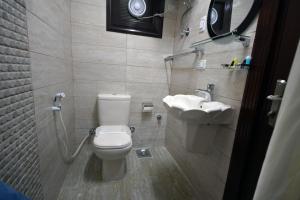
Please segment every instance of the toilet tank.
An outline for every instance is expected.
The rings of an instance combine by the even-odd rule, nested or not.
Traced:
[[[99,124],[100,126],[107,125],[128,125],[129,121],[130,107],[131,96],[129,95],[115,94],[100,94],[97,96],[98,100],[98,116]]]

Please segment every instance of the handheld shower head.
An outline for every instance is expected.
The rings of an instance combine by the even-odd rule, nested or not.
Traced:
[[[67,96],[65,94],[64,92],[60,92],[56,94],[54,98],[54,102],[59,101],[60,101]]]
[[[56,93],[53,100],[53,104],[54,108],[53,106],[54,110],[53,108],[54,111],[59,110],[60,112],[62,104],[62,102],[61,104],[63,98],[67,97],[66,96],[64,92],[58,92],[60,93]]]

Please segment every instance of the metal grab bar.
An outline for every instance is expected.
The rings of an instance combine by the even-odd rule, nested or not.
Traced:
[[[195,48],[194,50],[181,53],[172,55],[173,56],[169,56],[164,59],[165,61],[169,61],[174,59],[174,58],[183,56],[194,53],[198,54],[199,52],[203,53],[203,50],[201,49]]]

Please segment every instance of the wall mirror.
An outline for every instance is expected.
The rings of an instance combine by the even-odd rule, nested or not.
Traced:
[[[229,35],[233,32],[237,34],[242,34],[248,27],[255,18],[259,11],[261,0],[211,0],[210,6],[208,11],[207,24],[208,32],[211,37],[221,36],[225,36]]]

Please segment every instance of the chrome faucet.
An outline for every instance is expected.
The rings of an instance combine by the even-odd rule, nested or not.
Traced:
[[[215,84],[213,84],[209,83],[208,85],[207,83],[207,88],[205,89],[197,89],[194,91],[204,91],[209,93],[211,97],[212,102],[214,99],[214,94]]]
[[[215,84],[207,84],[207,91],[213,94],[214,92]]]

